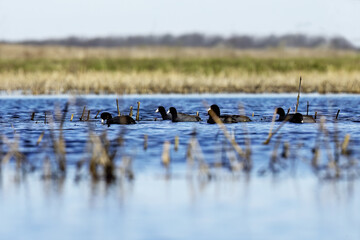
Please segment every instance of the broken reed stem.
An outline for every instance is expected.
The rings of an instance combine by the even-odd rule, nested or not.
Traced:
[[[299,102],[301,89],[301,83],[302,79],[300,75],[299,87],[297,99],[296,110],[295,108],[295,113],[297,113],[298,109]]]
[[[334,119],[338,120],[339,112],[340,114],[340,109],[337,111],[336,118]]]
[[[237,153],[241,156],[245,158],[246,156],[246,155],[239,145],[236,142],[231,136],[231,134],[227,131],[226,127],[219,117],[215,114],[213,110],[210,109],[208,112],[215,122],[220,128],[223,132],[225,136],[231,144]]]
[[[196,115],[198,118],[199,116],[199,112],[197,110]]]
[[[45,115],[44,124],[48,123],[47,122],[47,116],[45,111]]]
[[[85,121],[89,121],[90,117],[90,110],[88,110],[87,120]]]
[[[34,121],[35,113],[34,111],[31,116],[31,121]]]
[[[317,117],[317,112],[315,112],[314,119],[318,118]]]
[[[96,114],[95,119],[97,119],[98,114],[102,111],[100,110],[98,110]]]
[[[72,114],[71,117],[70,121],[72,121],[74,116],[74,114]]]
[[[169,141],[165,141],[163,146],[162,159],[162,163],[166,169],[168,175],[169,173],[170,159],[170,143]]]
[[[273,121],[270,129],[268,138],[262,143],[265,145],[269,144],[269,143],[271,139],[282,127],[289,119],[291,117],[287,116],[286,117],[282,122],[273,133],[272,130],[275,120],[276,115],[276,111],[275,114],[273,117]]]
[[[350,138],[350,134],[346,134],[344,140],[342,144],[342,148],[341,152],[344,156],[345,155],[347,154],[347,149],[349,142]]]
[[[174,150],[177,151],[178,151],[179,141],[179,136],[175,136],[174,146]]]
[[[277,111],[275,108],[273,115],[271,124],[267,140],[262,144],[268,144],[272,136],[272,130],[274,126],[277,113]],[[288,109],[288,113],[289,111],[291,109]]]
[[[36,143],[36,145],[39,145],[42,140],[44,135],[44,130],[40,135]]]
[[[144,150],[147,150],[148,144],[148,135],[145,134],[144,137],[144,147],[143,145]]]
[[[290,112],[291,108],[292,107],[288,108],[287,112],[287,116]]]
[[[130,111],[129,116],[132,117],[133,115],[133,106],[130,106]]]
[[[307,114],[306,114],[308,117],[309,107],[309,101],[307,101]]]
[[[137,102],[137,108],[136,121],[139,121],[139,112],[140,106],[140,102]]]
[[[85,115],[86,106],[84,106],[81,117],[80,116],[80,121],[83,121],[84,113]]]
[[[118,99],[116,99],[117,108],[118,116],[122,115],[121,114],[119,108],[119,106]]]
[[[245,158],[244,169],[248,171],[250,171],[252,167],[251,150],[251,141],[247,127],[246,123],[244,122],[242,122],[243,131],[245,135]],[[239,111],[241,115],[245,115],[245,111],[243,106],[241,103],[239,106]]]

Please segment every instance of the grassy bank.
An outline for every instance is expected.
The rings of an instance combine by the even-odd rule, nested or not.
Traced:
[[[54,47],[39,47],[8,45],[0,45],[0,90],[5,91],[19,90],[33,94],[66,93],[160,93],[249,92],[257,93],[264,92],[296,92],[298,78],[301,74],[304,80],[303,92],[339,92],[360,93],[360,54],[355,52],[338,51],[319,49],[315,50],[299,49],[290,49],[248,50],[244,51],[227,49],[153,48],[117,49],[95,49]]]

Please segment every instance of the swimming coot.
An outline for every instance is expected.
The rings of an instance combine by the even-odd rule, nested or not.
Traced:
[[[107,112],[103,112],[100,117],[101,117],[102,120],[101,120],[104,125],[105,121],[108,126],[109,126],[112,124],[136,124],[135,120],[131,117],[128,115],[118,116],[114,117],[113,118],[111,114]]]
[[[285,113],[284,109],[280,107],[281,108],[276,108],[276,112],[279,116],[278,120],[276,121],[284,121],[287,117],[287,121],[291,121],[289,120],[294,117],[295,114],[290,114],[285,115]],[[303,115],[301,114],[303,119],[303,123],[314,123],[317,121],[311,116],[307,115]]]
[[[170,107],[168,111],[168,113],[170,113],[172,117],[172,122],[194,122],[201,121],[201,118],[199,116],[193,115],[183,114],[185,113],[178,114],[176,109],[174,107]]]
[[[216,104],[212,104],[208,111],[208,112],[211,110],[218,116],[223,123],[233,123],[244,122],[248,122],[252,120],[249,117],[241,115],[220,115],[220,109]],[[214,124],[215,122],[209,113],[209,118],[207,121],[207,123]]]
[[[299,113],[295,113],[294,115],[293,113],[293,116],[289,118],[289,122],[296,123],[301,123],[305,122],[303,120],[303,115]]]
[[[159,112],[161,115],[163,120],[172,120],[172,116],[169,112],[167,115],[165,108],[163,106],[159,106],[155,112]]]

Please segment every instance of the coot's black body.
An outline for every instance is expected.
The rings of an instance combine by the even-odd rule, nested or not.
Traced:
[[[109,126],[112,124],[136,124],[135,120],[131,117],[128,115],[118,116],[114,117],[113,118],[111,114],[107,112],[103,112],[100,117],[101,117],[103,123],[107,122],[105,123]]]
[[[284,109],[280,107],[281,108],[276,108],[276,112],[279,116],[278,120],[276,121],[282,121],[286,120],[289,121],[296,115],[294,114],[285,114],[285,113]],[[314,123],[317,121],[311,116],[307,115],[303,115],[301,114],[303,119],[303,123]]]
[[[170,107],[168,111],[168,113],[170,113],[172,117],[172,122],[196,122],[201,121],[201,118],[199,116],[193,115],[183,114],[185,113],[178,114],[176,109],[174,107]]]
[[[214,104],[210,107],[209,111],[212,110],[219,118],[223,123],[233,123],[244,122],[248,122],[252,120],[249,117],[241,115],[220,115],[220,108],[215,104]],[[209,118],[207,121],[207,123],[212,124],[216,123],[209,113]]]

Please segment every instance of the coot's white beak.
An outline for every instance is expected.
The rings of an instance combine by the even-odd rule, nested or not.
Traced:
[[[101,119],[101,123],[104,124],[105,124],[105,123],[104,119]]]
[[[211,109],[210,107],[207,111],[209,112]]]
[[[168,115],[170,112],[170,110],[168,110],[167,113]]]
[[[156,109],[155,113],[156,111],[156,113],[159,112],[159,109]]]
[[[300,122],[303,123],[303,120]]]

